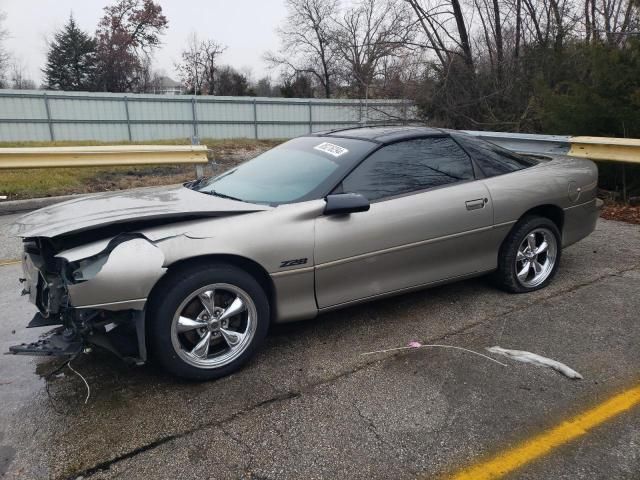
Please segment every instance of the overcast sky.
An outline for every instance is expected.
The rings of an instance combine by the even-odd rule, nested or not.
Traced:
[[[169,28],[163,38],[164,45],[155,53],[155,69],[165,71],[170,77],[177,78],[173,64],[179,60],[181,50],[189,34],[194,31],[202,38],[211,38],[227,46],[227,50],[220,58],[220,62],[243,70],[249,67],[255,79],[269,73],[262,57],[265,50],[277,50],[278,41],[275,31],[286,15],[283,0],[158,0],[169,21]],[[112,2],[108,0],[0,0],[0,10],[7,14],[5,25],[11,35],[6,43],[7,49],[24,64],[26,71],[39,85],[42,80],[40,69],[45,62],[46,50],[46,40],[58,29],[63,26],[72,12],[78,24],[86,31],[94,32],[104,6]]]

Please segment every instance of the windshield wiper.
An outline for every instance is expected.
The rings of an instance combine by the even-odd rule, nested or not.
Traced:
[[[216,196],[222,198],[238,201],[245,202],[245,200],[232,196],[224,194],[215,191],[215,190],[212,190],[208,191],[201,191],[202,193],[206,193],[210,195]]]

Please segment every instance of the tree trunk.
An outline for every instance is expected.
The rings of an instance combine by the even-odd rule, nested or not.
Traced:
[[[590,11],[589,7],[590,3],[590,0],[585,0],[584,6],[585,24],[585,40],[587,44],[589,44],[591,39],[591,28]]]
[[[519,59],[520,43],[521,38],[522,16],[522,9],[521,0],[517,0],[516,5],[516,27],[515,38],[514,57]]]
[[[471,70],[473,67],[473,61],[470,43],[466,25],[464,19],[462,9],[459,0],[451,0],[451,2],[460,40],[460,44],[463,54],[464,61]]]
[[[556,25],[556,33],[554,41],[554,51],[559,51],[563,48],[564,32],[564,28],[563,21],[559,5],[557,0],[550,0],[550,5],[554,18]]]
[[[504,58],[503,39],[502,34],[500,13],[498,0],[493,0],[494,18],[495,40],[496,47],[497,69],[497,75],[499,79],[502,77],[502,71]]]

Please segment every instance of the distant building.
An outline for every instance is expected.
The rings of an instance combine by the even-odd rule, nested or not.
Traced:
[[[185,88],[181,83],[174,80],[166,76],[159,76],[154,82],[152,93],[156,94],[165,95],[180,95],[185,93]]]

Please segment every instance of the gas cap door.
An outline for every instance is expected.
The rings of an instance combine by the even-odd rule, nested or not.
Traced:
[[[577,182],[573,181],[568,182],[568,197],[571,202],[576,202],[579,200],[581,192],[581,187],[578,186]]]

